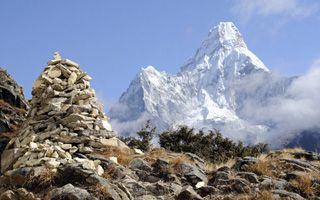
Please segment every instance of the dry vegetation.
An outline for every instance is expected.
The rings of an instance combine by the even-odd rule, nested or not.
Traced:
[[[112,197],[111,197],[107,187],[105,186],[103,186],[99,184],[96,185],[91,187],[89,190],[92,194],[100,200],[105,200],[112,199]]]
[[[273,197],[273,193],[269,191],[262,191],[262,192],[245,195],[242,195],[237,197],[237,200],[274,200],[275,198]]]
[[[32,190],[40,190],[44,188],[47,188],[52,186],[57,176],[57,172],[51,169],[47,168],[42,168],[39,174],[32,174],[27,177],[24,184],[24,187],[29,188]]]
[[[115,147],[109,147],[99,152],[95,152],[102,155],[106,157],[117,157],[118,161],[118,163],[124,166],[127,166],[130,162],[132,160],[136,157],[132,150],[128,149],[121,148]]]
[[[305,195],[303,196],[311,196],[313,193],[313,187],[312,178],[310,174],[305,174],[305,175],[297,177],[297,179],[293,180],[290,181],[291,185],[299,191],[301,193]]]

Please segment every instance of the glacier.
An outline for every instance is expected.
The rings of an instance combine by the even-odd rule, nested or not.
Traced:
[[[270,121],[257,117],[257,113],[254,113],[254,109],[268,103],[270,99],[285,95],[288,87],[295,77],[282,77],[272,73],[256,55],[249,50],[240,32],[232,22],[221,22],[211,30],[194,55],[186,64],[182,66],[180,72],[174,75],[159,71],[153,66],[144,67],[130,84],[128,89],[121,95],[119,102],[110,108],[111,122],[115,130],[124,135],[129,135],[139,130],[148,119],[157,127],[158,131],[170,129],[185,125],[199,129],[219,129],[226,136],[235,140],[241,140],[251,144],[266,140],[269,130],[275,125]]]

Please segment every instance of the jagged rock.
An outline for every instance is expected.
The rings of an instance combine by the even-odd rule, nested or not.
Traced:
[[[203,171],[199,168],[194,165],[187,163],[180,163],[182,164],[178,164],[177,167],[182,176],[186,177],[186,178],[191,185],[194,186],[198,183],[200,182],[204,182],[207,183],[208,181],[207,177],[204,171]]]
[[[251,183],[259,183],[258,176],[256,174],[249,172],[241,172],[237,173],[237,176],[239,176],[247,180]]]
[[[41,200],[38,198],[36,198],[34,194],[30,192],[23,188],[20,188],[16,190],[8,190],[0,195],[0,200]]]
[[[135,181],[136,180],[130,179],[126,179],[128,180],[124,180],[123,183],[125,186],[130,192],[133,196],[135,198],[139,197],[140,196],[147,195],[148,193],[148,192],[145,186],[140,183]]]
[[[233,180],[233,184],[232,186],[235,191],[239,193],[249,193],[251,192],[250,185],[250,184],[247,180],[243,179],[235,179]]]
[[[152,167],[145,161],[139,158],[135,158],[137,159],[133,159],[129,164],[130,168],[133,169],[137,169],[145,171],[150,172],[152,171]]]
[[[204,170],[205,166],[205,161],[203,159],[196,155],[191,153],[186,153],[186,154],[196,165],[198,167],[202,170]]]
[[[5,149],[11,138],[15,136],[16,131],[20,128],[22,124],[25,120],[26,114],[29,107],[28,103],[25,98],[22,87],[20,87],[6,71],[0,68],[0,156]],[[5,158],[8,159],[10,158]],[[1,163],[1,158],[0,161]]]
[[[177,197],[177,200],[201,200],[203,199],[200,195],[196,193],[194,189],[190,186],[186,186],[186,188],[185,186]]]
[[[71,184],[68,184],[64,186],[63,187],[52,190],[45,198],[45,199],[56,200],[64,199],[67,200],[92,200],[93,198],[93,196],[88,193],[89,192],[85,190],[77,187],[75,187]]]
[[[251,157],[243,157],[245,158],[241,158],[237,159],[237,160],[234,166],[233,166],[237,171],[241,171],[244,170],[245,167],[249,165],[253,165],[253,164],[257,163],[258,159],[257,161],[257,158]]]
[[[24,151],[24,149],[18,148],[14,148],[9,150],[4,151],[2,155],[1,156],[1,172],[3,173],[11,167],[12,167],[12,165],[19,157],[23,155]]]

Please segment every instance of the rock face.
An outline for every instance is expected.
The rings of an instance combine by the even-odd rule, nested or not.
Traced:
[[[3,172],[11,168],[31,167],[35,166],[44,165],[54,168],[60,165],[76,162],[80,163],[87,168],[97,168],[97,165],[84,159],[73,159],[75,153],[91,153],[94,148],[103,146],[100,140],[111,138],[115,135],[103,111],[103,107],[96,99],[94,90],[90,86],[91,77],[81,70],[78,64],[70,60],[66,59],[62,60],[60,56],[56,54],[55,59],[48,62],[48,65],[34,83],[32,93],[33,96],[30,102],[30,109],[27,118],[20,131],[18,136],[10,141],[2,157],[2,161],[1,171]]]
[[[5,147],[9,141],[11,137],[13,137],[18,129],[21,125],[25,119],[27,110],[28,108],[28,104],[24,96],[23,90],[4,69],[0,68],[0,155],[1,155]]]

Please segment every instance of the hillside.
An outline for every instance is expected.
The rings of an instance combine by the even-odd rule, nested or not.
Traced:
[[[0,134],[8,131],[15,132],[1,154],[0,200],[19,200],[23,199],[32,200],[40,199],[53,200],[64,199],[69,200],[96,199],[119,200],[140,200],[177,199],[179,200],[227,199],[317,199],[320,194],[320,154],[308,152],[301,149],[286,149],[253,156],[238,156],[230,151],[236,145],[228,139],[216,136],[218,142],[214,142],[211,149],[217,156],[211,160],[203,158],[184,149],[180,153],[152,146],[144,152],[139,149],[131,148],[125,143],[119,139],[111,127],[100,103],[90,85],[91,76],[81,70],[80,65],[68,59],[63,59],[57,52],[34,83],[30,108],[23,98],[22,88],[19,87],[21,97],[15,98],[14,105],[11,100],[12,94],[2,97],[6,108],[14,107],[19,110],[28,109],[28,115],[16,115],[16,113],[6,113],[16,125],[14,130],[2,129]],[[173,141],[166,144],[176,147],[183,144]],[[190,135],[182,140],[187,140],[194,137]],[[241,143],[237,145],[240,149],[244,148]],[[224,154],[226,159],[217,159]],[[196,152],[202,152],[199,147]]]

